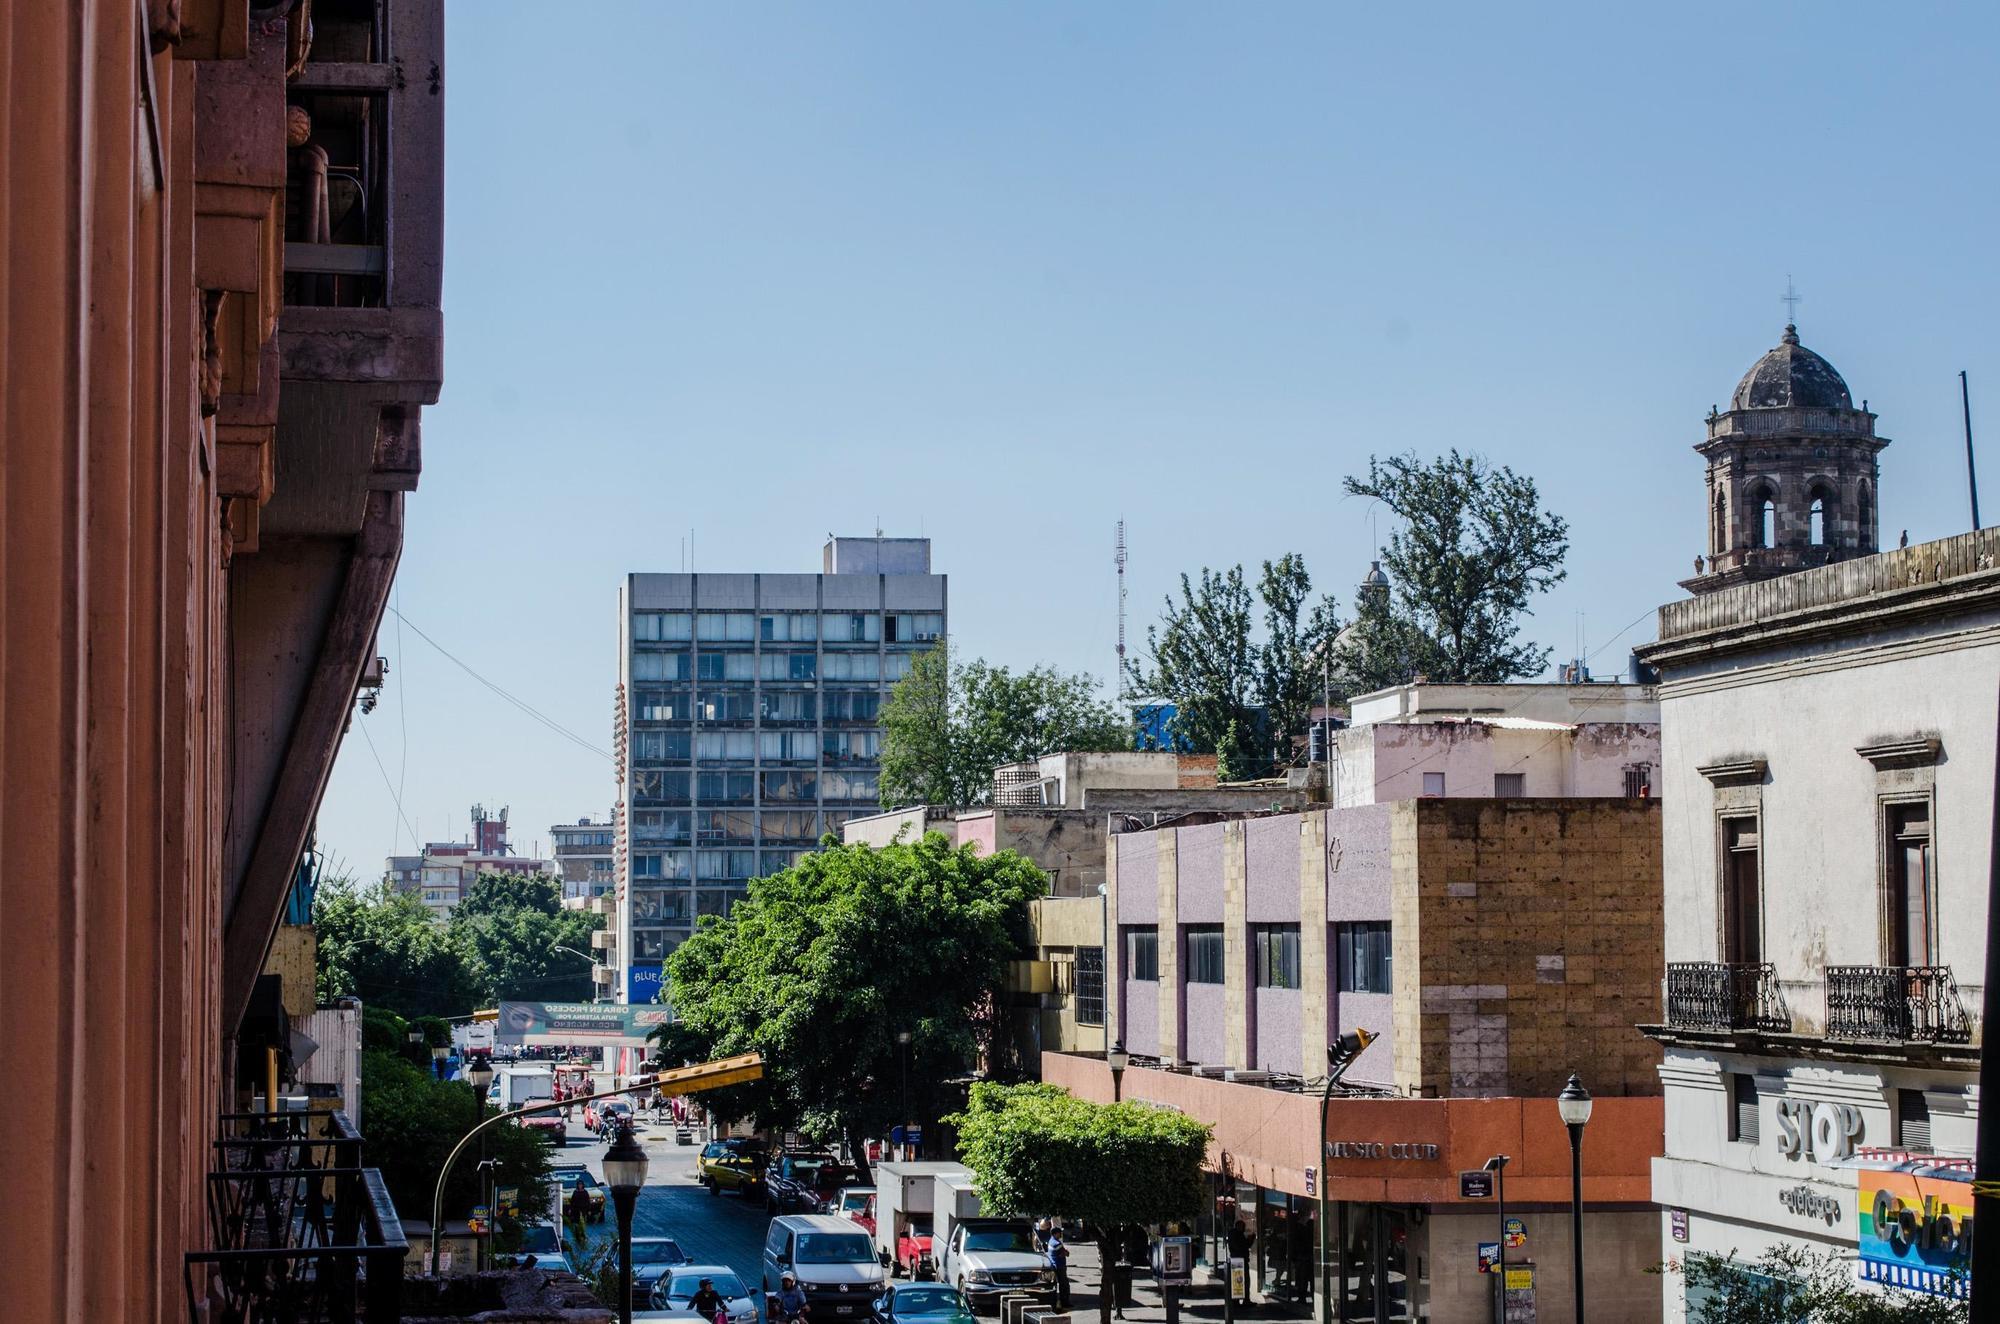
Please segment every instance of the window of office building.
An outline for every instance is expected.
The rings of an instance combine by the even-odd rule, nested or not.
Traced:
[[[695,865],[699,881],[727,879],[746,879],[756,875],[756,851],[744,849],[698,851]]]
[[[816,841],[820,834],[819,814],[812,810],[793,810],[773,811],[768,809],[762,813],[763,836],[765,841],[781,840],[807,842]]]
[[[631,775],[632,793],[635,804],[651,801],[684,802],[689,799],[690,773],[683,771],[639,768],[633,770]]]
[[[728,914],[731,908],[747,896],[747,892],[740,888],[703,888],[696,892],[696,916],[711,915],[722,916]]]
[[[1183,936],[1186,982],[1192,984],[1221,984],[1225,982],[1224,938],[1221,925],[1189,925],[1183,927]]]
[[[882,618],[877,614],[827,613],[822,616],[821,636],[822,642],[839,643],[872,643],[881,640]]]
[[[696,616],[696,639],[705,642],[753,642],[757,635],[757,619],[753,614],[702,612]]]
[[[872,731],[854,732],[824,732],[821,737],[821,746],[826,760],[829,764],[846,763],[873,763],[880,757],[881,733]]]
[[[665,934],[656,930],[635,930],[633,934],[634,958],[643,961],[658,961],[664,959],[670,949],[667,943]]]
[[[881,697],[878,690],[827,690],[822,697],[826,720],[830,722],[872,722],[877,719]]]
[[[827,800],[876,802],[879,798],[879,776],[873,772],[826,770],[819,775],[820,797]]]
[[[812,642],[816,639],[818,616],[811,614],[775,614],[759,617],[759,638],[765,642]]]
[[[634,719],[643,722],[688,722],[692,716],[691,693],[687,690],[636,689],[634,695]]]
[[[1392,962],[1391,927],[1386,921],[1334,924],[1337,989],[1341,992],[1386,994],[1392,992]]]
[[[1290,990],[1300,989],[1300,926],[1296,924],[1265,924],[1252,926],[1251,937],[1255,959],[1257,987]]]
[[[1151,926],[1129,926],[1123,929],[1124,947],[1123,978],[1130,980],[1158,981],[1158,967],[1158,930]]]
[[[715,772],[703,771],[696,775],[696,799],[703,803],[711,804],[751,802],[755,795],[755,774],[750,772]]]
[[[819,736],[811,730],[779,731],[766,730],[758,734],[760,760],[765,763],[812,763],[816,761]]]
[[[632,678],[635,682],[648,681],[684,681],[690,677],[691,654],[681,652],[638,652],[633,654],[630,661]]]
[[[691,616],[686,613],[639,612],[632,616],[632,639],[644,642],[684,642],[691,638]]]
[[[810,681],[816,678],[817,655],[810,652],[764,652],[759,659],[759,674],[761,679],[769,681]]]
[[[1730,1108],[1728,1138],[1733,1141],[1754,1144],[1760,1139],[1760,1092],[1754,1075],[1747,1073],[1730,1073]]]
[[[747,809],[711,809],[704,808],[694,812],[697,844],[704,845],[727,842],[746,842],[755,840],[756,828],[756,813]]]
[[[923,643],[933,642],[943,637],[943,614],[923,614],[895,613],[885,616],[883,626],[883,637],[887,642],[906,643],[914,642]]]
[[[900,681],[908,676],[913,669],[917,655],[913,652],[891,653],[882,660],[882,678],[888,682]]]
[[[695,734],[694,748],[696,758],[703,761],[751,761],[755,758],[757,746],[757,732],[745,730],[709,731],[705,730]]]
[[[1101,1026],[1104,1022],[1105,1006],[1105,976],[1103,947],[1077,947],[1075,954],[1074,1007],[1076,1021],[1081,1025]]]
[[[632,758],[635,763],[685,762],[689,757],[691,745],[691,732],[684,730],[640,730],[633,731],[631,738]]]
[[[881,676],[881,655],[871,652],[829,653],[820,659],[820,677],[825,680],[836,681],[879,680]]]
[[[754,695],[746,691],[706,690],[699,694],[696,705],[702,722],[752,721],[755,713]]]
[[[764,803],[812,801],[819,799],[818,776],[810,771],[763,772],[762,798]]]
[[[818,716],[817,693],[811,690],[775,691],[767,689],[759,694],[758,708],[760,720],[766,723],[814,722]]]
[[[691,827],[690,814],[684,811],[649,810],[632,812],[630,820],[630,830],[633,841],[684,843],[690,839]]]
[[[760,852],[759,876],[768,877],[782,871],[812,852],[806,849],[786,850],[767,850]]]

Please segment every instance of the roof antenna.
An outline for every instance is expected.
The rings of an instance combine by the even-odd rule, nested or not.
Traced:
[[[1125,569],[1128,558],[1125,528],[1125,522],[1122,518],[1117,521],[1116,529],[1114,559],[1116,569],[1118,594],[1117,609],[1117,677],[1115,683],[1115,695],[1122,699],[1126,692],[1125,656],[1126,652],[1126,592]]]
[[[1969,389],[1966,371],[1962,370],[1960,374],[1968,479],[1973,530],[1978,531],[1982,527],[1979,514],[1973,447],[1973,442],[1969,408]]]

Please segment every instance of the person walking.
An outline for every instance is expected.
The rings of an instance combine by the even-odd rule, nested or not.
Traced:
[[[1049,1231],[1046,1242],[1046,1252],[1047,1262],[1053,1270],[1056,1290],[1056,1303],[1059,1311],[1067,1312],[1070,1307],[1071,1292],[1068,1274],[1069,1250],[1059,1225]]]

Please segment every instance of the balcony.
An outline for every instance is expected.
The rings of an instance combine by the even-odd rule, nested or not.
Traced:
[[[1768,963],[1730,964],[1707,962],[1682,962],[1668,965],[1666,1002],[1667,1024],[1670,1028],[1715,1031],[1748,1030],[1783,1033],[1791,1030],[1791,1018],[1777,983],[1774,966]]]
[[[208,1211],[213,1247],[184,1255],[184,1288],[189,1318],[272,1321],[397,1320],[407,1244],[378,1170],[361,1166],[362,1140],[343,1112],[224,1115],[221,1138],[214,1142],[216,1169],[209,1174]]]
[[[1947,1044],[1970,1044],[1970,1023],[1949,966],[1896,967],[1830,966],[1826,967],[1826,1036],[1830,1039],[1888,1043],[1911,1042]]]

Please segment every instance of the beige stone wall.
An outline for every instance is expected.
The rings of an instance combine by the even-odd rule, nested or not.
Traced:
[[[1182,1052],[1178,959],[1178,836],[1174,831],[1158,833],[1157,859],[1158,863],[1157,883],[1159,900],[1158,983],[1160,994],[1158,1006],[1159,1056],[1167,1061],[1179,1058]]]
[[[1330,1007],[1327,908],[1327,814],[1319,810],[1300,817],[1299,881],[1300,893],[1300,968],[1301,972],[1300,1019],[1303,1070],[1309,1075],[1321,1070],[1328,1052]]]
[[[1439,800],[1399,802],[1392,817],[1391,844],[1396,1084],[1411,1092],[1455,1096],[1555,1094],[1574,1069],[1596,1095],[1655,1094],[1660,1050],[1633,1027],[1659,1018],[1659,973],[1664,963],[1659,801],[1650,800]]]

